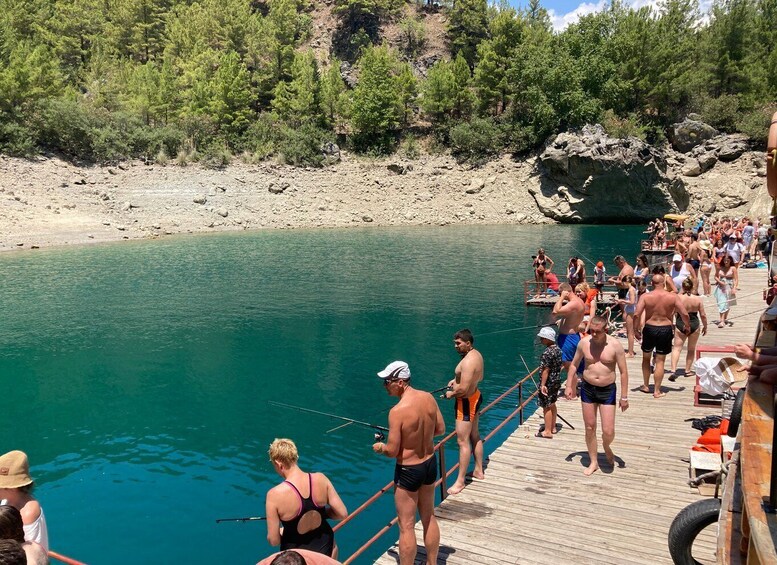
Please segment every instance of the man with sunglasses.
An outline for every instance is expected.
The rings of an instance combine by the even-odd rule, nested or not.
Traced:
[[[615,462],[611,445],[614,439],[617,389],[616,382],[616,367],[620,374],[620,397],[618,404],[623,412],[628,408],[628,374],[624,348],[620,342],[606,332],[607,321],[599,316],[593,316],[589,328],[589,336],[584,337],[578,345],[573,359],[569,367],[565,391],[566,399],[573,400],[577,394],[577,367],[585,360],[585,369],[582,375],[580,394],[585,430],[585,437],[590,463],[584,471],[585,476],[589,476],[599,469],[596,431],[598,410],[601,420],[603,449],[608,463],[612,466]]]
[[[372,446],[375,452],[396,459],[394,479],[395,487],[395,502],[400,532],[399,541],[400,565],[413,565],[417,550],[415,533],[416,509],[420,515],[424,533],[424,541],[428,563],[436,563],[440,537],[439,528],[434,515],[434,484],[437,479],[437,459],[434,450],[433,436],[444,434],[445,428],[443,418],[436,401],[430,393],[414,389],[410,384],[410,371],[406,362],[394,361],[378,373],[389,395],[398,397],[398,403],[389,411],[389,431],[386,443],[377,442]]]

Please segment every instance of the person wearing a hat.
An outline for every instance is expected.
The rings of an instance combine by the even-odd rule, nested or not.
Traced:
[[[669,275],[673,282],[678,293],[682,291],[682,285],[686,278],[691,278],[695,289],[696,285],[696,270],[687,262],[686,262],[681,254],[675,253],[672,258],[672,264]]]
[[[538,396],[538,404],[543,408],[544,430],[538,431],[536,436],[551,440],[556,429],[557,410],[556,403],[561,384],[561,373],[563,366],[561,349],[556,344],[556,332],[552,327],[546,326],[541,329],[537,335],[541,343],[546,347],[541,356],[539,368],[541,373],[540,388]]]
[[[29,473],[29,462],[26,454],[22,451],[14,450],[0,456],[0,504],[9,504],[17,508],[21,513],[26,541],[33,541],[39,543],[47,552],[49,547],[47,527],[44,513],[40,503],[32,496],[33,481]]]
[[[594,269],[594,285],[597,291],[599,296],[601,297],[603,288],[605,284],[606,278],[606,270],[603,261],[598,261]]]
[[[745,249],[744,245],[740,242],[741,238],[741,234],[737,232],[733,234],[723,248],[724,253],[732,258],[734,269],[734,288],[739,289],[739,277],[738,270],[744,256]]]
[[[439,549],[440,533],[434,513],[434,484],[437,478],[437,460],[434,448],[434,436],[445,433],[445,424],[437,402],[430,393],[415,389],[410,384],[411,375],[408,364],[402,361],[394,361],[377,374],[382,381],[387,393],[398,398],[398,402],[389,412],[389,429],[387,441],[373,443],[373,452],[397,459],[394,474],[395,491],[394,495],[399,527],[399,550],[401,563],[413,563],[417,552],[415,530],[416,512],[420,513],[423,529],[423,536],[427,562],[436,563]]]

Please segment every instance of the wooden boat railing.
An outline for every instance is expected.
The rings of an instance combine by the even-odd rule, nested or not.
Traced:
[[[520,426],[524,421],[524,409],[537,395],[535,376],[540,368],[536,368],[481,410],[480,415],[485,414],[497,404],[503,401],[516,390],[518,395],[518,403],[515,409],[508,415],[492,430],[483,439],[484,443],[490,439],[506,425],[509,421],[518,416]],[[447,496],[446,479],[459,468],[458,462],[448,469],[445,460],[445,444],[457,436],[455,431],[448,434],[434,446],[438,455],[440,478],[435,482],[435,486],[439,486],[441,499],[444,500]],[[393,480],[375,493],[361,505],[333,528],[336,532],[348,524],[361,513],[394,487]],[[396,524],[398,520],[396,516],[380,529],[356,551],[343,561],[343,565],[349,565],[361,555]],[[530,380],[534,381],[535,389],[524,400],[524,388]]]
[[[773,386],[752,380],[747,386],[737,444],[725,483],[721,505],[717,554],[719,563],[724,565],[744,563],[751,564],[777,563],[777,476],[777,418],[777,397]]]

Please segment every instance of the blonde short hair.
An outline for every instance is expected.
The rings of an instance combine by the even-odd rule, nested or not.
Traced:
[[[277,461],[286,466],[296,464],[299,458],[297,448],[295,444],[292,440],[284,438],[276,438],[270,445],[268,452],[271,461]]]

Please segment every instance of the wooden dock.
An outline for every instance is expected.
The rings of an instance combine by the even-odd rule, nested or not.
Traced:
[[[486,480],[471,482],[461,494],[448,497],[436,510],[441,532],[441,545],[438,562],[449,565],[518,563],[623,564],[649,564],[672,563],[667,546],[667,532],[677,512],[702,496],[689,486],[689,449],[700,434],[684,419],[722,413],[719,406],[693,407],[695,378],[681,377],[675,383],[664,380],[665,397],[658,399],[637,390],[642,381],[639,356],[628,360],[630,409],[616,416],[615,468],[606,469],[603,454],[599,458],[603,468],[587,478],[582,473],[588,461],[579,401],[559,400],[559,413],[575,427],[575,431],[565,427],[551,440],[534,437],[541,420],[541,410],[533,415],[487,458]],[[719,318],[713,297],[704,299],[710,325],[708,334],[700,339],[700,346],[720,346],[752,341],[759,315],[765,307],[761,294],[767,276],[764,269],[741,269],[738,302],[729,315],[735,325],[721,330],[712,323]],[[715,563],[715,530],[710,526],[696,539],[695,556],[704,563]],[[393,565],[399,561],[396,542],[375,563]],[[416,563],[425,563],[421,524],[415,525],[419,550]]]

